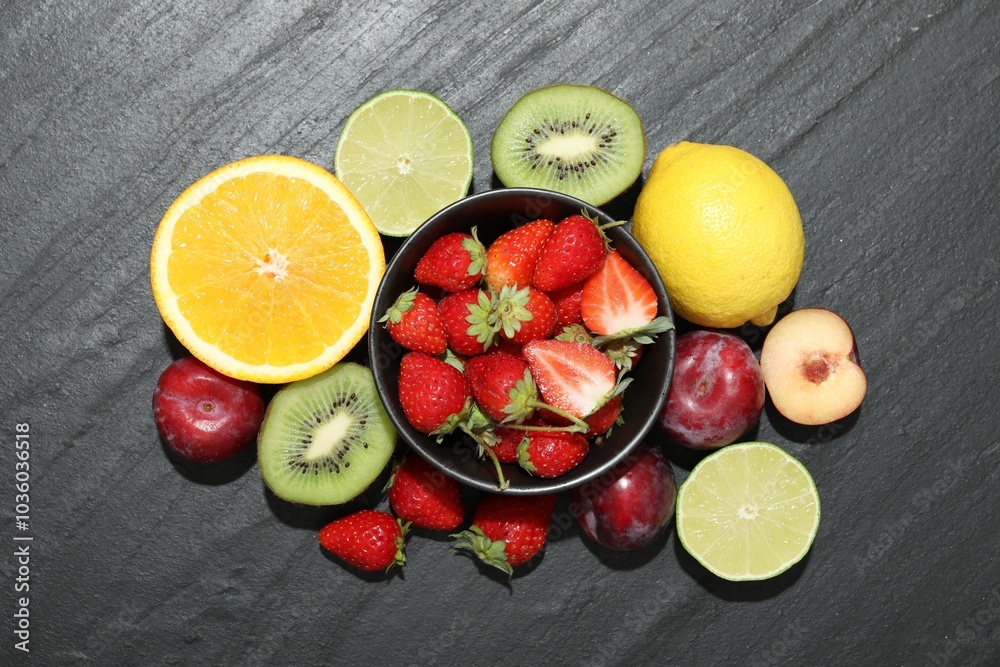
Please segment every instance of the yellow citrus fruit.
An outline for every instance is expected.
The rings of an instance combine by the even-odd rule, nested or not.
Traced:
[[[787,298],[798,281],[804,257],[805,242],[800,213],[786,184],[767,164],[743,150],[728,146],[681,142],[664,149],[657,158],[636,203],[631,232],[658,268],[676,312],[690,322],[707,327],[734,328],[748,321],[763,326],[773,322],[779,304]]]
[[[327,171],[308,162],[287,156],[268,155],[237,161],[208,174],[186,189],[165,213],[154,238],[150,260],[153,297],[165,322],[191,354],[228,376],[257,382],[282,383],[313,376],[337,363],[367,331],[374,295],[386,264],[380,237],[366,212],[343,184]]]

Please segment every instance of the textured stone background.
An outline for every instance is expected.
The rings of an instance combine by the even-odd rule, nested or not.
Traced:
[[[191,1],[95,2],[0,2],[0,413],[0,555],[13,550],[14,423],[31,423],[31,662],[41,665],[591,664],[1000,665],[1000,437],[997,432],[1000,151],[1000,6],[990,0],[627,2],[347,3],[260,0],[208,4]],[[871,387],[860,414],[824,430],[794,428],[768,410],[757,433],[799,456],[815,475],[823,501],[823,523],[809,558],[775,581],[738,585],[715,579],[681,551],[673,532],[643,552],[621,555],[590,545],[567,523],[537,563],[507,585],[450,550],[448,540],[416,535],[402,576],[363,578],[322,554],[314,531],[337,510],[295,511],[264,492],[252,455],[207,472],[177,464],[165,455],[150,416],[150,395],[159,372],[180,352],[157,316],[148,285],[148,250],[159,218],[182,189],[209,170],[238,158],[272,151],[306,158],[329,168],[342,121],[362,101],[388,88],[419,88],[441,95],[469,124],[477,151],[474,190],[493,188],[488,150],[493,128],[510,104],[532,87],[558,81],[598,84],[629,100],[645,120],[651,159],[666,145],[682,139],[739,145],[769,162],[788,181],[803,214],[809,248],[793,306],[825,306],[842,313],[855,329]],[[13,648],[14,558],[0,556],[0,663],[27,664]],[[696,459],[670,448],[681,480]],[[610,207],[623,218],[630,214],[628,197]],[[745,335],[759,347],[762,332],[747,328]]]

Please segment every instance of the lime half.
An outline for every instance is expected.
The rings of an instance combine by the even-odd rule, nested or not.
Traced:
[[[473,173],[473,147],[470,133],[460,118],[442,100],[423,91],[394,90],[380,94],[361,105],[347,119],[337,144],[334,161],[335,173],[360,202],[381,234],[399,237],[407,236],[429,217],[444,207],[462,198],[468,191]]]
[[[774,445],[760,441],[727,446],[708,456],[696,465],[680,489],[677,500],[676,525],[679,539],[686,550],[701,564],[718,576],[731,581],[761,580],[776,576],[798,562],[808,551],[817,532],[820,516],[820,502],[814,481],[804,466],[796,459]]]

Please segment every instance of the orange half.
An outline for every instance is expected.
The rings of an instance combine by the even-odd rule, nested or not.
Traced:
[[[186,189],[165,213],[154,238],[150,260],[152,292],[163,319],[184,346],[205,363],[231,377],[262,383],[284,383],[316,375],[342,359],[366,332],[377,287],[385,268],[384,250],[376,228],[360,204],[336,177],[316,165],[293,157],[269,155],[236,161],[208,174]]]

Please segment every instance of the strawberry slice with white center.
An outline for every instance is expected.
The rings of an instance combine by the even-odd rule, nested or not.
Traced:
[[[656,293],[648,281],[615,250],[607,255],[601,268],[585,282],[580,302],[581,316],[588,330],[598,335],[593,344],[599,348],[613,340],[624,340],[641,345],[651,343],[656,335],[674,328],[672,321],[664,316],[657,316],[658,304]]]
[[[648,281],[616,251],[608,254],[601,268],[586,281],[581,298],[581,314],[584,322],[589,330],[599,335],[610,335],[629,329],[634,329],[648,324],[656,317],[658,308],[656,294]]]
[[[606,354],[588,345],[576,342],[552,339],[531,341],[523,347],[523,355],[527,359],[530,371],[545,403],[582,419],[591,414],[624,389],[629,380],[617,383],[616,366]]]

